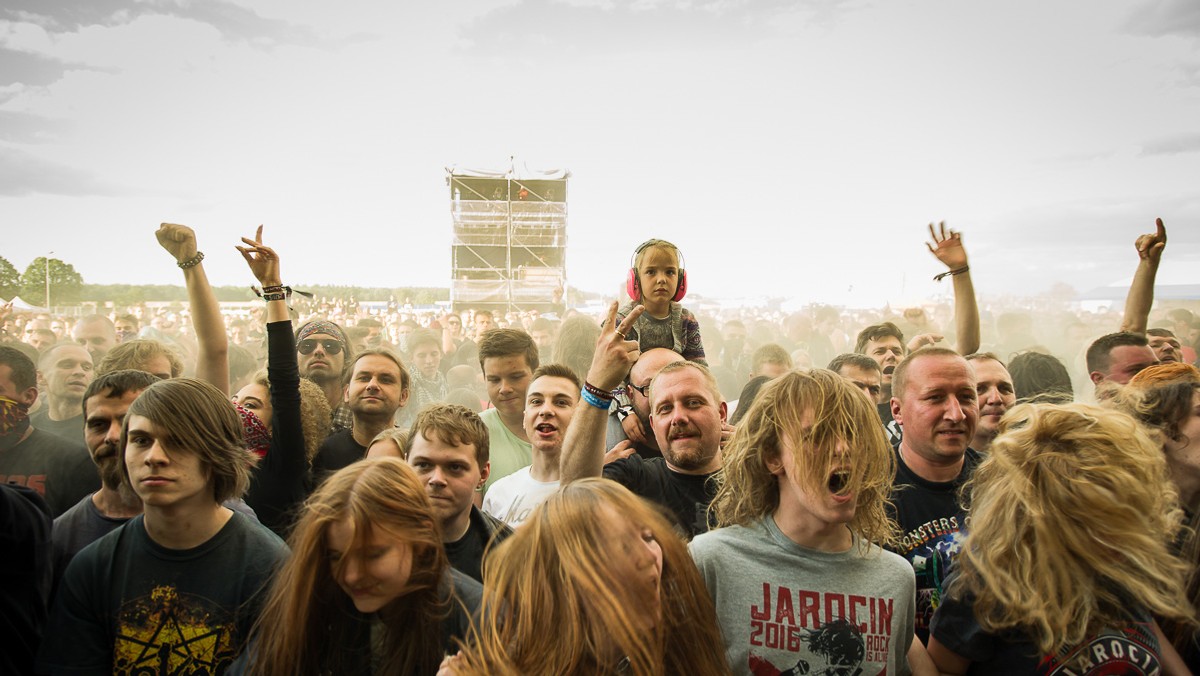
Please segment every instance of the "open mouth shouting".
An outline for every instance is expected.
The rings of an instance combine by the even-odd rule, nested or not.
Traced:
[[[827,485],[831,493],[837,496],[847,495],[851,476],[849,469],[836,469],[828,476]]]

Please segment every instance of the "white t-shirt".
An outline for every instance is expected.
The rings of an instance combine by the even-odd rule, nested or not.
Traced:
[[[560,481],[541,482],[532,478],[529,466],[517,470],[513,473],[498,480],[486,493],[482,505],[483,511],[515,528],[524,521],[535,507],[560,488]]]

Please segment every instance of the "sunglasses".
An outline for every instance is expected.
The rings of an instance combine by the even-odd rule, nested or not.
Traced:
[[[340,341],[333,339],[325,339],[321,340],[309,339],[303,339],[297,345],[297,351],[302,355],[308,355],[313,353],[317,348],[319,344],[327,354],[334,355],[338,354],[343,350],[343,346]]]

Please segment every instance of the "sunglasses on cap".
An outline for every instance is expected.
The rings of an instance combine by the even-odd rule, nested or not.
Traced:
[[[319,344],[327,354],[334,355],[338,354],[343,350],[343,346],[340,341],[333,339],[324,339],[320,340],[312,339],[305,339],[297,342],[297,351],[302,355],[308,355],[314,352],[317,348]]]

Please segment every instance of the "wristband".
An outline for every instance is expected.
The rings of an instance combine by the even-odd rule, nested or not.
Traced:
[[[202,251],[197,251],[194,256],[186,260],[177,262],[178,267],[182,269],[186,269],[194,267],[199,264],[205,257]]]
[[[587,389],[581,389],[581,396],[584,401],[591,406],[602,410],[607,411],[610,406],[610,402],[599,398]]]
[[[937,275],[932,279],[935,281],[939,281],[948,276],[955,276],[969,272],[969,265],[966,265],[961,268],[947,271]]]
[[[261,298],[268,302],[278,300],[285,300],[290,297],[292,290],[289,286],[276,285],[264,286],[261,291],[257,288],[252,286],[252,290]]]

